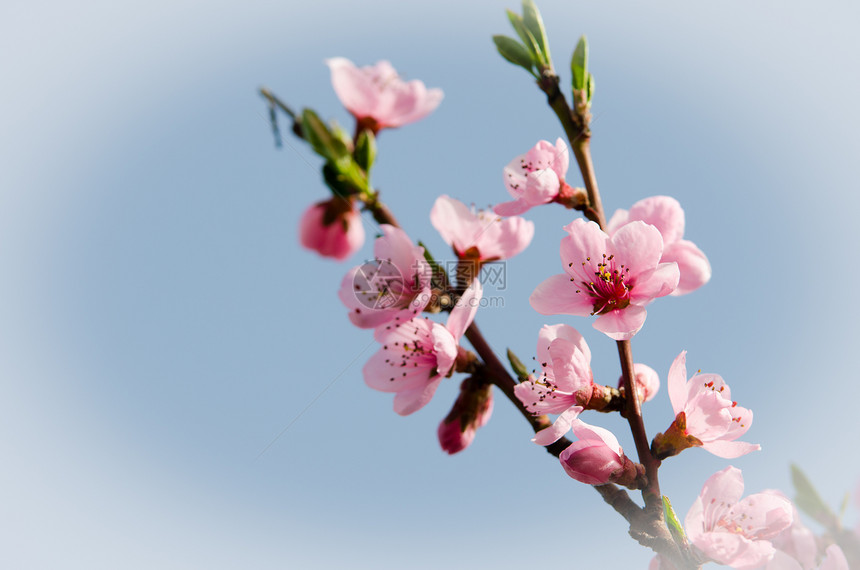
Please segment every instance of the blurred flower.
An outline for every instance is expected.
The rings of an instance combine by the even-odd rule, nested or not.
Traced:
[[[365,383],[370,387],[379,391],[395,393],[394,410],[401,415],[408,415],[418,410],[429,402],[442,379],[451,374],[457,357],[459,340],[472,321],[477,310],[482,293],[481,284],[476,280],[463,294],[451,312],[445,326],[425,318],[414,318],[401,324],[377,328],[374,332],[374,338],[384,346],[370,358],[363,368]]]
[[[671,294],[676,296],[689,293],[707,283],[711,276],[711,267],[705,254],[692,242],[682,239],[685,227],[685,219],[684,212],[677,200],[667,196],[656,196],[637,201],[629,211],[618,209],[607,224],[607,233],[612,236],[622,226],[633,221],[641,221],[654,226],[660,231],[663,239],[663,250],[661,262],[677,262],[680,273],[678,286]]]
[[[454,454],[467,448],[473,441],[478,428],[484,426],[490,419],[493,408],[492,386],[474,377],[468,377],[461,385],[458,397],[449,413],[440,424],[437,431],[438,439],[443,450],[450,454]]]
[[[394,321],[406,321],[420,313],[430,301],[432,271],[424,256],[424,248],[413,244],[410,238],[402,229],[383,223],[380,227],[383,235],[374,242],[375,259],[352,269],[344,276],[339,292],[339,298],[349,310],[349,318],[354,325],[363,328],[375,328]]]
[[[685,527],[689,541],[707,558],[739,570],[752,570],[764,566],[776,553],[770,540],[792,524],[792,505],[787,499],[776,494],[765,493],[755,494],[742,499],[744,485],[741,470],[730,466],[713,475],[706,481],[699,496],[685,518]]]
[[[568,186],[564,181],[569,165],[568,147],[562,139],[558,138],[554,146],[549,141],[541,140],[524,155],[516,156],[503,170],[504,183],[509,193],[516,200],[499,204],[493,208],[496,214],[507,216],[521,214],[533,207],[551,202],[558,197],[561,190]]]
[[[656,371],[644,364],[638,363],[634,363],[634,378],[637,393],[641,402],[645,402],[651,400],[658,392],[660,385],[659,377]],[[623,376],[619,378],[618,385],[619,389],[624,386],[624,380]]]
[[[342,260],[350,256],[362,246],[365,234],[359,213],[351,199],[342,197],[335,197],[319,202],[308,208],[302,215],[299,227],[300,241],[303,246],[316,252],[323,256]]]
[[[333,87],[342,104],[355,116],[359,124],[359,129],[366,128],[376,133],[383,128],[395,128],[421,119],[433,111],[443,99],[443,92],[439,89],[427,89],[421,81],[415,80],[404,82],[388,61],[380,61],[374,65],[358,68],[349,60],[339,57],[325,60],[331,71]]]
[[[565,314],[581,316],[599,315],[593,326],[614,340],[626,340],[632,338],[644,323],[647,314],[645,306],[655,298],[667,295],[677,286],[679,276],[677,263],[660,263],[662,252],[662,237],[655,227],[638,221],[622,226],[611,238],[595,223],[577,219],[563,229],[570,235],[562,239],[560,250],[565,273],[551,277],[539,285],[531,295],[530,302],[535,310],[544,315]]]
[[[482,211],[474,212],[461,202],[446,195],[441,195],[435,202],[430,214],[431,221],[446,243],[452,247],[459,258],[482,262],[507,259],[516,255],[525,249],[531,241],[534,234],[534,224],[520,217],[501,218],[492,212]]]

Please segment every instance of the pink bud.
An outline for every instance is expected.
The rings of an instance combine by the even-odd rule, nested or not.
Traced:
[[[468,377],[461,385],[460,393],[449,414],[440,424],[437,431],[440,444],[443,450],[450,454],[458,453],[468,447],[474,439],[477,429],[487,423],[492,413],[493,403],[491,386],[480,381],[473,377]]]
[[[351,199],[340,197],[335,197],[319,202],[313,205],[304,212],[300,221],[300,241],[303,246],[316,252],[325,257],[330,257],[340,260],[347,258],[362,246],[365,235],[359,212],[355,207]]]
[[[627,486],[635,487],[636,478],[645,470],[631,461],[625,456],[621,447],[614,435],[606,429],[589,425],[577,419],[572,422],[572,430],[578,439],[562,452],[559,457],[561,464],[569,476],[581,482],[592,485],[598,485],[614,482]]]
[[[641,402],[645,402],[650,400],[655,396],[658,391],[660,386],[660,382],[658,374],[651,368],[646,365],[639,363],[635,363],[634,368],[635,382],[637,393]],[[621,388],[624,384],[623,376],[619,378],[618,387]]]

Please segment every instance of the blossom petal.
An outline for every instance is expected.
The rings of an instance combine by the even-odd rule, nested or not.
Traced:
[[[686,351],[682,351],[674,360],[669,371],[667,381],[667,388],[674,413],[677,414],[684,410],[687,398],[687,375],[685,363],[686,361]]]
[[[572,276],[587,282],[593,279],[596,264],[601,261],[604,254],[609,254],[609,238],[596,223],[578,218],[563,228],[569,235],[561,240],[560,255],[564,270]]]
[[[471,245],[474,238],[474,228],[475,216],[465,204],[446,195],[440,195],[431,210],[430,217],[431,222],[446,243],[454,248],[457,253],[461,254]]]
[[[612,311],[601,316],[593,323],[593,327],[597,330],[602,332],[614,340],[619,341],[628,340],[634,336],[641,328],[646,320],[647,312],[645,308],[640,306],[631,305],[624,309]]]
[[[550,426],[536,433],[532,441],[539,445],[546,446],[551,444],[562,438],[571,429],[571,424],[578,416],[584,408],[578,406],[574,406],[561,413],[554,423]]]
[[[665,243],[674,243],[683,237],[685,226],[685,215],[680,203],[674,198],[667,196],[654,196],[636,202],[629,211],[629,219],[634,220],[640,220],[657,228],[661,234]]]
[[[560,274],[551,277],[539,284],[530,296],[529,301],[533,309],[544,315],[567,314],[579,316],[589,316],[593,309],[592,299],[585,293],[577,293],[578,287],[567,274]]]
[[[680,240],[665,247],[661,262],[677,262],[680,274],[678,286],[671,294],[675,296],[687,294],[699,288],[710,280],[712,271],[709,261],[703,252],[692,242],[685,240]]]
[[[727,459],[736,458],[751,452],[761,450],[760,444],[753,444],[745,442],[735,441],[716,440],[702,443],[702,448],[719,457]]]
[[[679,279],[680,274],[677,264],[673,263],[661,263],[654,269],[639,274],[631,291],[631,299],[640,304],[648,304],[655,298],[668,295],[676,289]]]
[[[470,285],[457,301],[449,316],[446,327],[457,341],[460,339],[472,322],[479,306],[483,294],[482,285],[478,279],[474,279]]]
[[[637,279],[637,287],[639,286],[637,274],[654,269],[660,261],[663,249],[663,239],[657,228],[640,221],[633,221],[619,228],[613,235],[611,239],[613,251],[626,265],[630,272],[631,278]]]
[[[442,378],[437,376],[423,387],[418,389],[398,392],[395,396],[394,401],[394,409],[396,413],[403,416],[411,414],[425,406],[432,398]]]
[[[501,203],[493,207],[494,214],[495,213],[502,216],[512,216],[524,213],[532,207],[525,199],[519,198],[517,200]]]

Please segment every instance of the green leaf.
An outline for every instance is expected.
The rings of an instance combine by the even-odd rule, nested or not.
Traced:
[[[825,526],[828,527],[836,522],[836,517],[829,507],[823,500],[813,486],[803,471],[796,464],[790,465],[792,481],[796,491],[795,502],[796,506],[811,517]]]
[[[530,52],[527,48],[512,38],[501,35],[494,35],[493,40],[500,55],[508,61],[525,69],[531,72],[534,65],[534,61]]]
[[[512,11],[507,10],[508,17],[512,25],[525,46],[531,53],[531,59],[540,67],[546,67],[546,62],[543,53],[534,36],[526,27],[521,17]]]
[[[345,144],[338,136],[334,135],[312,109],[304,109],[302,113],[302,123],[303,133],[306,139],[311,145],[317,154],[333,162],[338,160],[348,155],[349,151]]]
[[[664,510],[664,517],[671,535],[675,541],[679,546],[683,546],[687,544],[687,539],[682,526],[673,508],[669,499],[664,495],[662,498]]]
[[[513,353],[511,349],[507,349],[507,356],[513,370],[517,376],[519,381],[523,382],[527,380],[529,376],[528,371],[524,365],[517,356]]]
[[[365,172],[369,172],[375,160],[377,152],[377,148],[374,134],[369,130],[365,129],[360,132],[357,139],[354,156],[357,163]]]
[[[595,88],[595,84],[593,75],[589,73],[588,76],[586,92],[587,95],[586,100],[590,106],[594,93]]]
[[[550,60],[551,62],[546,34],[543,22],[539,11],[533,0],[523,0],[522,4],[523,10],[523,14],[522,19],[525,27],[531,34],[534,38],[545,63],[549,64]]]
[[[582,90],[587,89],[588,77],[589,77],[588,68],[588,46],[586,37],[584,35],[579,39],[571,60],[572,84],[573,90]]]

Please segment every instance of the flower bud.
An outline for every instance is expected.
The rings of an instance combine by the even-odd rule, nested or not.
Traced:
[[[636,489],[644,474],[644,467],[633,462],[625,456],[622,449],[614,435],[607,430],[596,426],[591,426],[577,419],[572,424],[572,430],[579,440],[574,442],[560,454],[559,458],[563,468],[569,476],[581,482],[592,485],[599,485],[613,482]]]
[[[477,429],[487,423],[491,415],[493,406],[492,387],[472,375],[461,383],[460,393],[451,410],[444,420],[440,424],[437,431],[440,444],[443,450],[450,454],[454,454],[468,447],[473,440]]]
[[[335,197],[316,203],[306,210],[300,219],[300,241],[303,246],[316,252],[323,256],[342,260],[350,256],[362,246],[365,235],[359,212],[355,207],[352,200],[344,197]]]
[[[653,369],[646,365],[639,363],[635,363],[634,368],[635,384],[637,393],[641,402],[645,402],[650,400],[655,396],[658,391],[660,386],[660,382],[658,374]],[[621,388],[625,385],[623,376],[619,378],[618,387]]]

